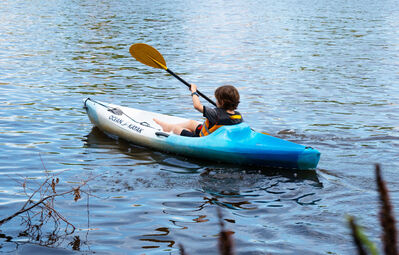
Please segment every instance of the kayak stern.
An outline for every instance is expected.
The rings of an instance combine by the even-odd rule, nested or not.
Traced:
[[[321,155],[319,151],[310,147],[305,147],[305,148],[301,154],[299,155],[297,163],[298,167],[298,169],[302,170],[311,169],[315,169],[317,166],[320,159],[320,155]]]

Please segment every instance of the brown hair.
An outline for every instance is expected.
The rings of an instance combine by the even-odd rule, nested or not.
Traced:
[[[215,96],[217,100],[221,107],[222,108],[226,110],[235,110],[240,102],[240,96],[237,89],[233,86],[229,85],[223,85],[225,86],[218,87],[215,91]]]

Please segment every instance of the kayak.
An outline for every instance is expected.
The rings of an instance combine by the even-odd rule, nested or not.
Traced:
[[[153,121],[154,118],[171,123],[179,123],[189,120],[184,118],[146,111],[103,102],[88,98],[84,100],[84,106],[92,124],[108,135],[121,138],[137,145],[160,151],[196,158],[219,162],[229,163],[234,164],[284,168],[304,170],[315,169],[319,161],[320,155],[319,151],[308,146],[298,144],[252,130],[248,124],[244,122],[239,124],[227,126],[223,126],[209,135],[202,137],[188,137],[177,135],[171,133],[163,132],[160,126]]]

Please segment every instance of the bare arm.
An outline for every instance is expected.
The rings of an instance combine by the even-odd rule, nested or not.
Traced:
[[[193,105],[195,109],[202,113],[203,113],[203,105],[201,103],[198,95],[194,94],[192,97]],[[191,84],[191,88],[190,89],[192,93],[196,92],[197,90],[197,86],[195,84]]]

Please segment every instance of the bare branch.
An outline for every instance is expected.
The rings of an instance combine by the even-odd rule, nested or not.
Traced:
[[[375,169],[379,196],[381,204],[380,217],[380,222],[383,229],[382,242],[383,240],[384,250],[386,255],[397,255],[397,233],[395,219],[393,213],[392,205],[390,201],[389,193],[384,180],[382,179],[380,166],[381,165],[377,164]]]

